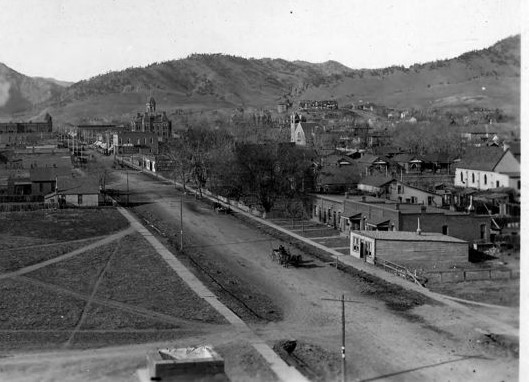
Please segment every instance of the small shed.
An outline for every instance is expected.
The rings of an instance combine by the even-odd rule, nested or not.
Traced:
[[[99,182],[97,179],[89,177],[75,177],[60,176],[57,180],[57,187],[54,194],[49,194],[48,197],[52,196],[54,201],[59,204],[70,205],[81,207],[94,206],[98,206],[100,197],[100,187]]]
[[[404,265],[411,263],[436,264],[440,266],[443,264],[454,264],[468,261],[469,245],[466,241],[440,233],[428,232],[392,231],[351,231],[350,236],[350,254],[355,257],[363,259],[367,262],[374,263],[379,259],[385,260]]]

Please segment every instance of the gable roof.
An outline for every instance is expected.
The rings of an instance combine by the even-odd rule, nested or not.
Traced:
[[[462,157],[461,161],[456,164],[456,168],[462,168],[472,170],[493,171],[508,150],[504,151],[502,148],[485,146],[487,147],[469,147]]]
[[[432,153],[424,156],[425,159],[431,162],[436,163],[452,163],[454,160],[453,156],[450,155],[446,153]]]
[[[297,125],[301,126],[305,134],[314,133],[318,127],[320,127],[321,126],[317,123],[313,122],[299,122],[299,124]]]
[[[90,177],[79,177],[63,176],[59,176],[57,183],[57,192],[62,195],[83,194],[99,194],[100,191],[99,186],[99,182],[96,178]]]
[[[381,187],[392,182],[394,179],[390,177],[374,176],[369,176],[364,178],[358,182],[359,184],[372,186],[377,187]]]
[[[346,167],[330,166],[324,166],[318,175],[318,182],[321,184],[351,184],[358,183],[359,177],[354,170]]]
[[[376,161],[383,158],[383,157],[376,155],[368,153],[366,153],[366,154],[356,160],[357,162],[361,163],[372,164]]]
[[[393,157],[393,161],[400,163],[405,163],[409,162],[416,157],[414,154],[402,153],[400,154],[398,154]]]
[[[56,177],[61,176],[70,175],[71,169],[67,167],[42,167],[40,168],[34,168],[30,169],[30,178],[32,182],[46,182],[55,181]]]
[[[441,196],[434,192],[427,190],[427,189],[416,186],[409,185],[408,183],[401,181],[397,179],[394,179],[391,181],[397,183],[395,184],[400,184],[406,187],[410,188],[426,193],[437,196]]]

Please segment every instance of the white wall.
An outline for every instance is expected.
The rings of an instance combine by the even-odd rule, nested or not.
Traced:
[[[93,194],[83,195],[82,200],[82,204],[78,204],[78,196],[77,194],[73,194],[71,195],[66,195],[66,203],[68,204],[72,204],[78,206],[98,206],[99,202],[99,197],[97,194]]]
[[[470,187],[483,190],[500,187],[510,187],[509,177],[507,175],[489,171],[471,170],[468,169],[456,168],[454,181],[454,185],[460,187]]]

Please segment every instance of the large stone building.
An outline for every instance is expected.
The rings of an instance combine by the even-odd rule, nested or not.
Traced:
[[[31,122],[33,121],[25,122],[12,122],[0,123],[0,144],[9,145],[16,145],[33,144],[40,139],[47,138],[52,134],[53,130],[52,117],[47,112],[43,121]]]
[[[131,123],[131,128],[133,132],[146,132],[153,133],[158,137],[158,141],[165,141],[172,137],[172,123],[168,118],[164,110],[161,114],[156,112],[156,100],[151,96],[146,105],[146,109],[143,114],[139,113],[133,119]]]

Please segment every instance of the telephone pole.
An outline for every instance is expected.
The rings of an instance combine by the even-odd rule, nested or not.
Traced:
[[[342,382],[346,382],[346,357],[345,348],[346,350],[345,343],[345,302],[352,303],[362,303],[359,301],[349,300],[345,300],[343,293],[340,299],[326,298],[322,298],[322,300],[332,301],[337,302],[341,302],[342,312],[341,310],[342,322],[342,345],[341,349],[342,367]]]
[[[180,229],[181,227],[180,234],[180,251],[184,250],[183,249],[183,202],[184,194],[183,191],[180,200]]]

